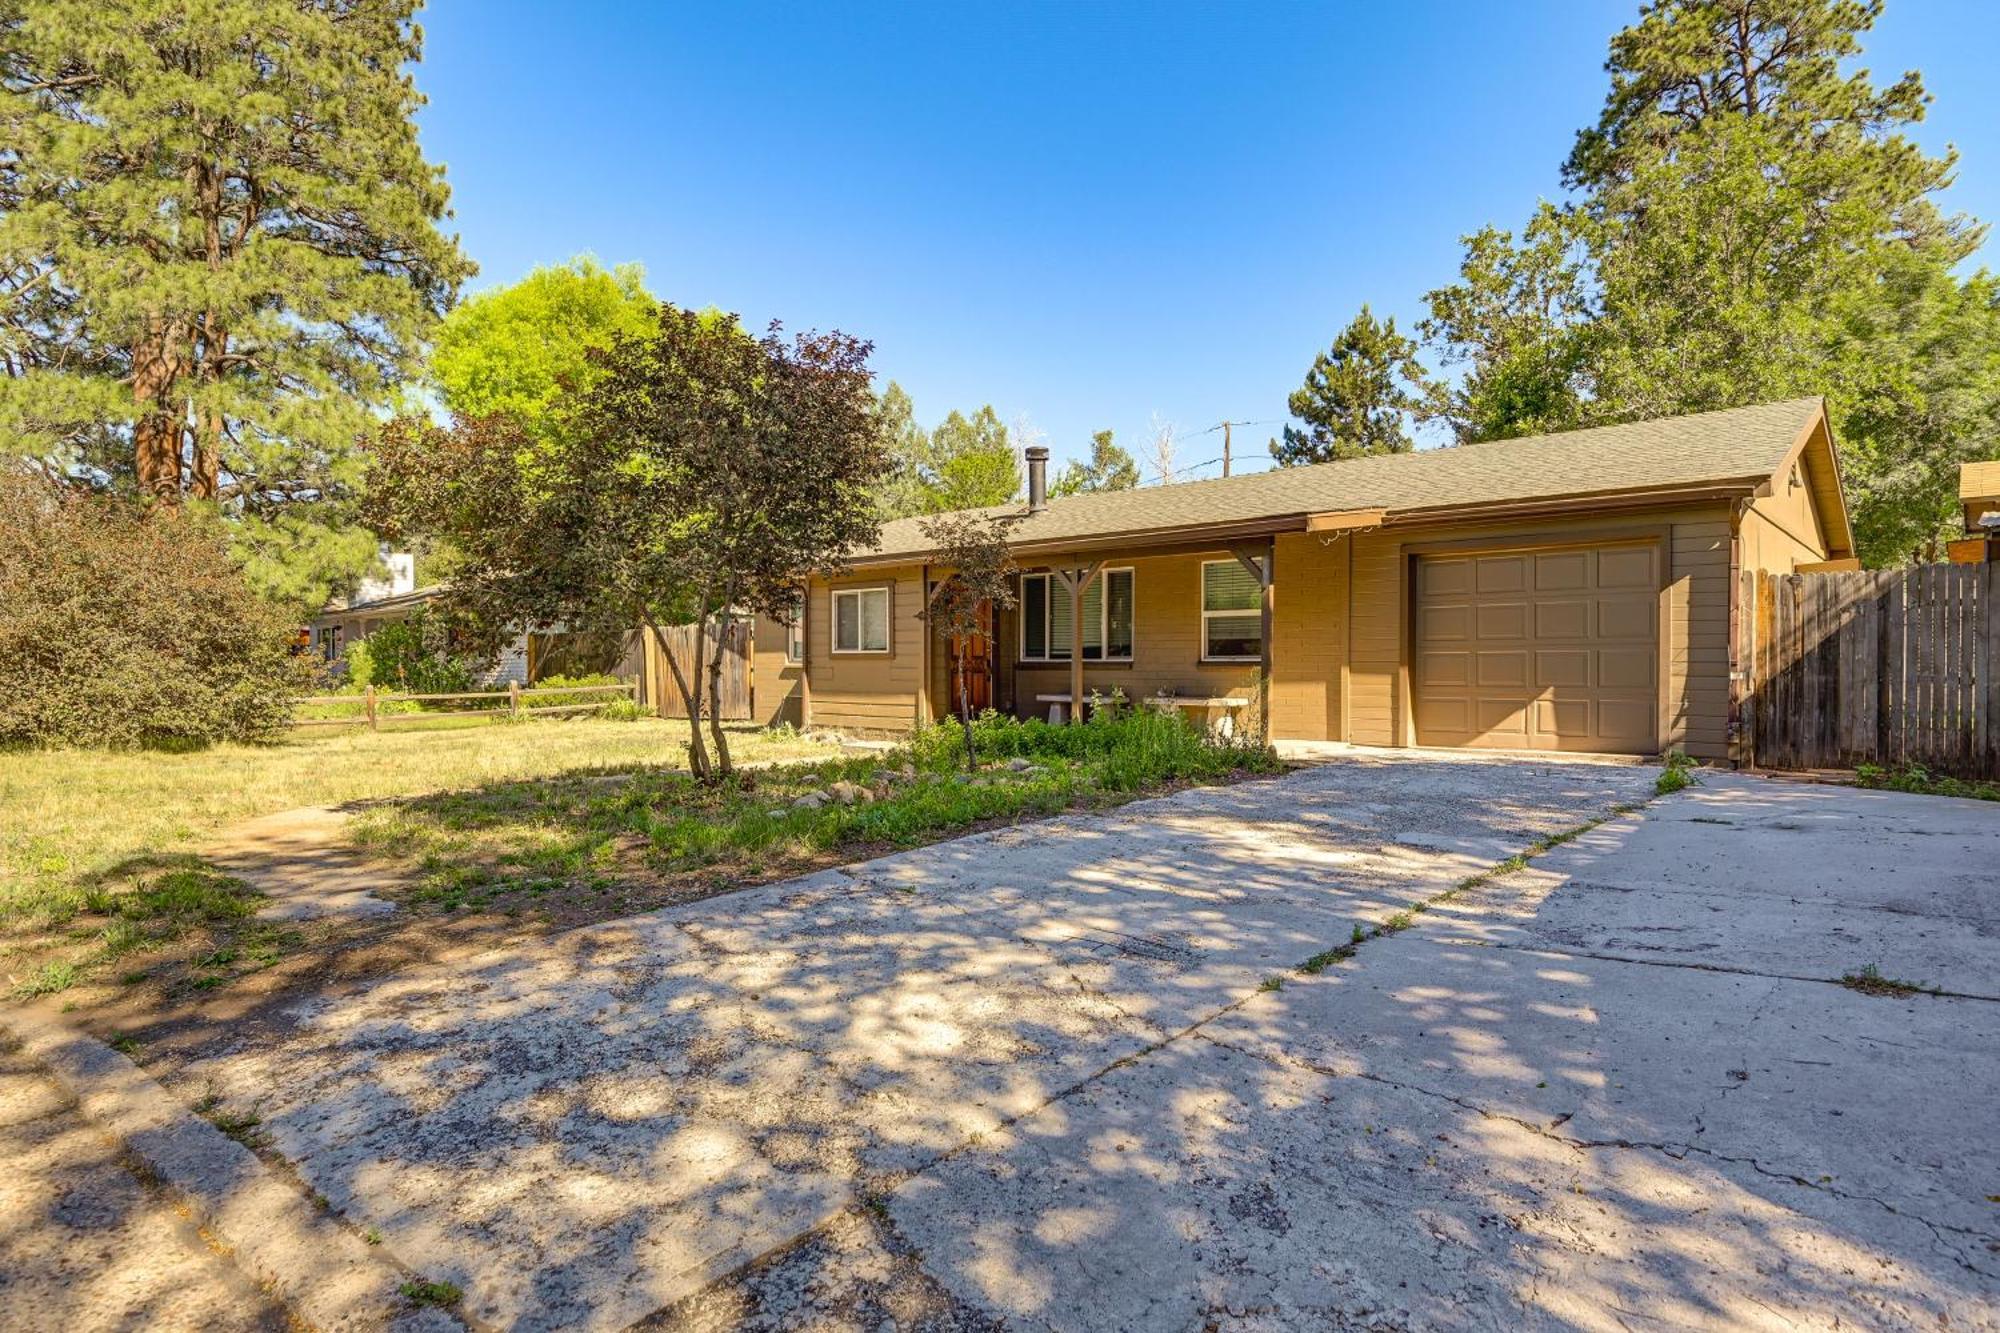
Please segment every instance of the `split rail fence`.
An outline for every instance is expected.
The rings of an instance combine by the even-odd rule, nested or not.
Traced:
[[[293,702],[300,706],[342,706],[359,709],[339,716],[294,718],[291,727],[312,727],[365,724],[372,732],[386,722],[435,720],[441,717],[486,715],[491,717],[560,716],[598,710],[619,698],[634,699],[638,686],[631,683],[596,686],[563,686],[547,688],[524,688],[511,681],[506,692],[496,690],[448,693],[403,693],[378,691],[371,685],[361,694],[303,697]],[[463,707],[438,709],[428,707],[417,712],[385,711],[385,705],[402,702],[459,703]],[[585,695],[608,696],[577,702],[554,704],[533,702],[552,696],[566,698]]]
[[[2000,778],[2000,564],[1917,566],[1899,570],[1781,575],[1746,571],[1738,609],[1745,676],[1739,714],[1747,762],[1769,768],[1852,768],[1864,763],[1894,767],[1909,764],[1965,778]]]

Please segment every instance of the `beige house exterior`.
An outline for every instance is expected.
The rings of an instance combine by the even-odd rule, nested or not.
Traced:
[[[1731,757],[1737,573],[1856,567],[1836,453],[1822,400],[1807,399],[1700,415],[1146,489],[1060,498],[1013,508],[1013,550],[1029,587],[992,634],[991,703],[1018,716],[1043,716],[1073,693],[1098,694],[1234,717],[1277,740],[1650,754],[1673,749],[1717,761]],[[917,520],[899,520],[838,576],[810,581],[799,697],[803,724],[863,733],[895,733],[951,713],[947,652],[920,616],[929,591],[947,571],[934,566]],[[1065,646],[1083,639],[1081,671]],[[1064,578],[1085,585],[1081,608]]]

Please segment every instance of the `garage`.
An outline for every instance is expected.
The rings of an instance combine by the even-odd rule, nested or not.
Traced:
[[[1659,688],[1658,611],[1662,555],[1656,542],[1442,554],[1417,557],[1414,572],[1413,693],[1416,739],[1419,745],[1640,754],[1658,753]]]

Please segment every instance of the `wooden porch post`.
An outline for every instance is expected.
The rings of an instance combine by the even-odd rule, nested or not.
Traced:
[[[1232,554],[1258,582],[1261,590],[1260,603],[1261,635],[1258,686],[1260,743],[1269,744],[1271,731],[1270,712],[1270,692],[1273,646],[1274,598],[1273,582],[1275,543],[1273,539],[1260,548],[1241,546],[1231,548]]]
[[[1069,591],[1071,606],[1070,689],[1072,724],[1080,724],[1084,719],[1082,636],[1082,599],[1087,589],[1103,570],[1104,562],[1100,560],[1088,567],[1071,570],[1058,568],[1053,571]]]

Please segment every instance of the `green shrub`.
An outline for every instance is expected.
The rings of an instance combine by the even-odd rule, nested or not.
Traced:
[[[373,683],[377,688],[407,693],[453,693],[473,690],[479,664],[472,659],[451,651],[449,631],[429,607],[420,607],[406,618],[388,623],[367,638],[369,677],[354,683]],[[350,648],[347,655],[351,663],[354,649]]]
[[[288,721],[291,696],[307,677],[305,659],[293,656],[294,617],[255,596],[230,554],[221,524],[199,513],[143,506],[109,497],[57,490],[33,475],[0,473],[0,722],[0,744],[181,747],[270,736]]]
[[[1107,707],[1093,713],[1084,725],[1052,725],[1040,719],[1018,720],[988,710],[973,721],[974,756],[986,762],[1018,758],[1037,760],[1060,759],[1090,765],[1101,786],[1128,791],[1177,779],[1209,779],[1237,771],[1275,771],[1279,763],[1267,748],[1253,743],[1215,740],[1178,714],[1142,709],[1119,713]],[[939,771],[964,766],[962,730],[954,723],[924,729],[911,742],[919,765]]]
[[[376,670],[373,650],[366,638],[347,646],[341,657],[345,670],[345,685],[350,689],[358,691],[374,683]]]

